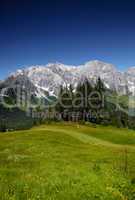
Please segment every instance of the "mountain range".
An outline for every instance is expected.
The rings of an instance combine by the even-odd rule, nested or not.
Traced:
[[[97,60],[91,61],[85,63],[84,65],[76,66],[72,66],[66,65],[59,63],[50,63],[46,65],[38,65],[27,67],[23,69],[19,69],[15,72],[9,75],[9,77],[1,82],[0,81],[0,85],[11,86],[12,84],[10,83],[17,83],[21,85],[23,85],[27,88],[32,87],[33,94],[34,92],[37,97],[43,97],[46,93],[46,92],[50,95],[52,95],[57,96],[61,85],[66,86],[70,85],[70,84],[75,88],[79,82],[83,82],[82,81],[87,78],[93,85],[95,83],[98,77],[100,77],[103,82],[108,89],[116,90],[119,94],[125,94],[129,93],[133,95],[135,95],[135,67],[131,67],[129,68],[124,72],[118,71],[116,67],[114,65],[100,61]]]

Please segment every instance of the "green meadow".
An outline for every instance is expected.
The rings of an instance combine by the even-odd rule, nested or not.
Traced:
[[[32,128],[31,130],[6,133],[0,133],[0,200],[135,200],[135,131],[126,129],[119,129],[109,126],[107,127],[89,124],[85,125],[80,125],[73,123],[52,123]]]

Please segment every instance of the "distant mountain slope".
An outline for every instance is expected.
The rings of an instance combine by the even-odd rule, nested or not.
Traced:
[[[67,85],[72,84],[74,88],[76,86],[78,82],[82,81],[86,78],[90,80],[94,84],[98,77],[100,77],[103,81],[107,88],[115,90],[119,93],[122,94],[128,94],[130,93],[135,94],[135,67],[133,67],[129,68],[126,72],[119,72],[114,65],[96,60],[88,62],[87,61],[84,65],[76,66],[70,66],[59,63],[51,63],[46,65],[40,66],[31,66],[26,68],[22,70],[18,70],[10,76],[16,78],[17,76],[19,80],[19,78],[24,76],[28,78],[31,82],[35,88],[36,94],[38,96],[44,96],[44,90],[46,93],[46,91],[51,95],[55,95],[57,96],[59,91],[60,85]]]

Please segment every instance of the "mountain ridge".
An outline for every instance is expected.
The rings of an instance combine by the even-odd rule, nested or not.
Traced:
[[[128,89],[128,92],[134,95],[135,93],[135,67],[130,67],[125,71],[121,72],[123,71],[118,70],[116,66],[112,64],[105,62],[97,60],[96,60],[86,62],[82,65],[75,66],[73,65],[66,65],[58,62],[54,63],[49,63],[45,65],[36,65],[28,66],[22,69],[19,69],[15,72],[9,75],[9,76],[16,77],[20,75],[24,75],[29,78],[29,79],[38,89],[41,88],[46,91],[50,92],[51,94],[58,95],[59,89],[61,85],[68,85],[70,84],[74,86],[72,87],[76,87],[77,83],[83,81],[85,77],[86,78],[94,84],[99,76],[103,81],[107,88],[114,90],[121,94],[126,94]]]

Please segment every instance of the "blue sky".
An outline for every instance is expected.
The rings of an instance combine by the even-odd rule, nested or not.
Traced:
[[[56,62],[56,61],[68,64],[78,65],[90,60],[100,60],[111,63],[117,66],[119,70],[124,70],[128,67],[135,66],[135,2],[130,0],[126,1],[117,0],[109,1],[105,0],[103,1],[71,0],[48,1],[38,0],[21,1],[13,0],[2,0],[0,6],[0,79],[2,79],[15,70],[24,66],[40,64],[45,64],[49,62]]]

